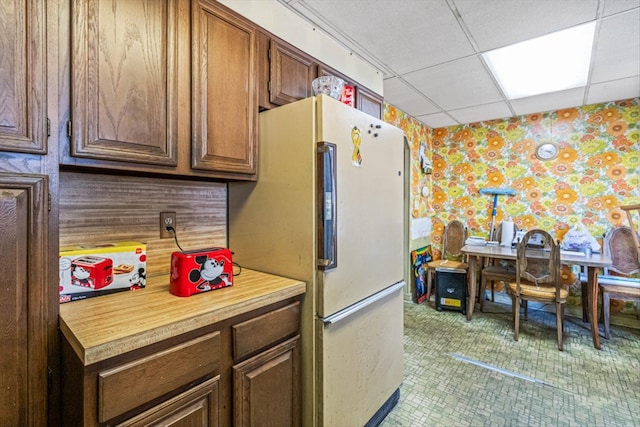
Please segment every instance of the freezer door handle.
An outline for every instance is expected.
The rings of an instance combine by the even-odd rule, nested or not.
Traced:
[[[405,281],[401,281],[377,293],[346,308],[332,315],[322,319],[324,325],[334,324],[342,320],[368,306],[403,288],[405,285]]]
[[[319,142],[317,148],[317,194],[316,198],[317,202],[318,227],[317,246],[317,265],[320,270],[329,270],[337,267],[337,216],[336,189],[336,145],[331,143]]]

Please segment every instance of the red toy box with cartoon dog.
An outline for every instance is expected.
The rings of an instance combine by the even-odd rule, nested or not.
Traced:
[[[128,290],[144,288],[146,284],[146,245],[140,242],[128,241],[95,245],[84,245],[61,247],[59,255],[59,287],[61,303]]]
[[[173,252],[171,260],[170,287],[170,293],[177,296],[184,297],[233,285],[233,276],[232,253],[228,248],[208,248],[198,250]]]

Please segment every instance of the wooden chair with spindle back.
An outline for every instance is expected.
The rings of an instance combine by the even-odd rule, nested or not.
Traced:
[[[633,236],[635,243],[636,250],[638,255],[640,259],[640,238],[638,233],[640,225],[638,226],[635,225],[632,212],[635,212],[639,222],[640,222],[640,204],[620,206],[621,209],[625,211],[629,224],[629,226],[634,232]]]
[[[633,300],[636,304],[636,309],[640,319],[640,280],[635,279],[631,276],[640,272],[640,253],[635,245],[639,234],[629,227],[622,226],[612,228],[605,237],[603,243],[605,255],[610,257],[612,261],[611,266],[604,269],[604,275],[599,278],[599,291],[602,296],[602,318],[604,325],[605,338],[610,340],[610,303],[611,297],[626,300]]]
[[[520,303],[524,301],[525,309],[528,301],[534,301],[555,304],[556,308],[557,345],[559,350],[563,351],[564,308],[569,291],[562,286],[560,272],[561,268],[560,257],[560,247],[546,231],[538,229],[532,229],[526,233],[517,246],[516,280],[508,284],[508,291],[512,299],[512,307],[514,322],[514,339],[518,342],[520,322]],[[541,235],[544,248],[536,248],[528,247],[528,242],[536,235]]]
[[[454,270],[468,270],[468,264],[464,262],[464,255],[461,250],[465,243],[467,233],[466,228],[463,223],[457,220],[451,220],[444,229],[442,252],[442,259],[429,262],[427,265],[427,301],[430,297],[432,288],[432,275],[436,268],[444,268]]]
[[[480,292],[479,295],[480,311],[483,311],[484,305],[484,297],[487,285],[487,283],[491,283],[491,301],[494,302],[495,295],[494,294],[495,282],[499,281],[508,282],[514,281],[516,273],[515,266],[512,261],[503,260],[499,260],[492,258],[487,258],[484,262],[481,274]],[[490,240],[496,241],[500,240],[502,233],[502,223],[500,223]]]

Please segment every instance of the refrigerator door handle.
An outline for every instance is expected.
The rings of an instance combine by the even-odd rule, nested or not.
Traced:
[[[321,319],[324,325],[334,324],[340,321],[366,307],[397,291],[405,286],[405,281],[403,280],[377,293],[346,308],[327,317]]]
[[[337,267],[337,225],[336,180],[336,145],[331,143],[319,142],[317,148],[317,213],[318,217],[317,256],[317,265],[320,270],[329,270]]]

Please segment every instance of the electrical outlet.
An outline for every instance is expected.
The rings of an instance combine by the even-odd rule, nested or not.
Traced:
[[[173,227],[174,231],[176,228],[176,212],[160,212],[160,239],[169,238],[173,238],[173,232],[166,229],[166,227]]]

